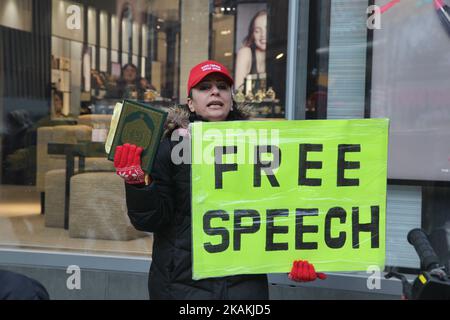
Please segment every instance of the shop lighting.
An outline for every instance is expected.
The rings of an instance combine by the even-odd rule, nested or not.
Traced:
[[[284,58],[284,53],[281,53],[277,55],[276,58],[278,60],[282,58],[283,56]]]
[[[232,53],[231,52],[228,52],[224,53],[225,58],[226,57],[228,57],[232,56]]]
[[[223,30],[219,33],[222,35],[227,35],[231,34],[231,30],[227,29],[229,30]]]

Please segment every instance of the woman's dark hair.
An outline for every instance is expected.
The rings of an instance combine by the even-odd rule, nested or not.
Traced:
[[[248,32],[247,36],[244,38],[243,43],[244,45],[249,47],[254,44],[254,39],[253,35],[254,29],[255,20],[259,17],[265,15],[267,15],[267,11],[268,10],[264,9],[257,12],[252,19],[249,25]]]
[[[132,67],[136,72],[138,71],[137,66],[132,63],[129,63],[125,64],[122,68],[122,76],[124,71],[124,70],[129,67]]]
[[[119,96],[122,97],[124,93],[125,87],[127,84],[124,78],[123,79],[125,69],[129,67],[133,68],[136,72],[136,77],[135,81],[134,81],[137,86],[139,85],[139,78],[137,66],[131,63],[128,63],[124,65],[121,70],[121,76],[119,80],[117,81],[117,85],[120,93]]]

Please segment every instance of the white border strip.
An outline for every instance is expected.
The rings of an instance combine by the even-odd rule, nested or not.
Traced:
[[[295,102],[296,74],[297,51],[298,33],[298,22],[299,0],[290,0],[289,3],[288,31],[287,50],[287,62],[286,85],[286,119],[291,120],[295,119]]]
[[[17,265],[51,267],[57,267],[66,269],[69,265],[74,265],[78,266],[82,269],[104,270],[113,271],[134,272],[141,273],[148,273],[151,262],[151,258],[145,258],[133,256],[121,256],[90,254],[56,252],[32,250],[20,250],[4,249],[0,248],[0,264],[7,265]]]

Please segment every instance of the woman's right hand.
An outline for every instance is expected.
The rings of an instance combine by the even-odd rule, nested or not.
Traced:
[[[116,174],[123,178],[127,184],[145,184],[145,174],[141,167],[141,161],[140,157],[143,150],[143,148],[135,145],[126,143],[122,146],[117,146],[115,151],[114,162],[114,166],[116,169]]]

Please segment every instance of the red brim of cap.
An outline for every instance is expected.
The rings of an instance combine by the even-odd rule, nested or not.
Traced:
[[[227,80],[230,85],[233,85],[234,83],[233,79],[227,74],[226,73],[214,70],[210,70],[212,71],[206,72],[199,77],[199,78],[194,80],[190,85],[188,88],[188,93],[187,91],[188,96],[189,96],[191,89],[201,82],[203,79],[212,74],[218,74],[222,76]]]

